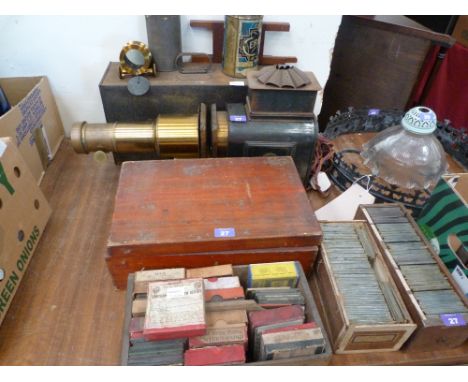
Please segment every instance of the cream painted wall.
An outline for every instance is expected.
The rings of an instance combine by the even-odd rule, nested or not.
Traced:
[[[146,29],[144,16],[0,16],[0,77],[45,75],[49,78],[67,134],[74,121],[104,122],[105,118],[98,88],[99,83],[109,61],[117,61],[122,46],[129,40],[138,40],[147,43]],[[268,32],[265,47],[265,54],[289,55],[299,57],[298,67],[307,71],[313,71],[323,88],[328,77],[332,49],[342,16],[265,16],[264,21],[282,21],[291,23],[290,33]],[[203,30],[193,29],[189,26],[189,19],[222,19],[222,16],[181,16],[183,51],[211,52],[211,33]],[[322,98],[318,96],[315,112],[319,112]]]

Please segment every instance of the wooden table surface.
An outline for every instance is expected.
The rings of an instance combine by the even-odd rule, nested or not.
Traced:
[[[53,210],[52,216],[0,330],[0,365],[116,365],[120,362],[121,335],[124,316],[125,293],[114,288],[104,260],[120,167],[114,165],[111,159],[104,163],[96,163],[90,155],[76,155],[67,140],[48,169],[41,186]],[[394,352],[390,353],[373,353],[358,355],[334,355],[331,364],[337,365],[428,364],[453,364],[468,363],[468,342],[460,348],[435,352],[415,353]],[[323,200],[312,194],[310,198],[314,207],[323,204]]]
[[[335,151],[339,152],[346,149],[357,149],[361,150],[363,144],[376,135],[378,133],[354,133],[352,134],[347,134],[339,136],[334,140],[335,147]],[[318,193],[314,192],[309,193],[309,200],[315,210],[316,210],[328,203],[341,193],[337,187],[332,187],[326,198],[320,196]],[[344,154],[345,163],[355,165],[358,171],[362,174],[371,174],[370,169],[364,165],[362,160],[359,154],[351,153]],[[448,171],[452,173],[459,173],[466,172],[466,169],[449,155],[447,153],[446,158],[448,166]],[[408,190],[402,190],[403,191],[411,192]]]

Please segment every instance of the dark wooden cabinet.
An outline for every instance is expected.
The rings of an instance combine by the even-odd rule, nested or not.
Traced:
[[[107,122],[132,122],[147,121],[155,118],[160,114],[193,114],[197,112],[201,102],[208,105],[216,104],[219,109],[225,110],[226,103],[244,103],[247,92],[247,86],[233,86],[229,83],[234,79],[222,73],[221,64],[213,64],[210,72],[202,74],[183,74],[176,71],[158,73],[156,77],[148,77],[150,84],[150,90],[143,96],[133,96],[128,90],[128,79],[119,79],[119,63],[110,62],[99,85],[100,94]]]
[[[322,109],[319,118],[319,125],[321,132],[325,129],[330,117],[340,110],[345,110],[350,106],[357,108],[366,107],[385,109],[405,109],[411,97],[414,88],[419,79],[421,70],[432,44],[438,44],[446,48],[450,47],[455,42],[451,36],[433,32],[404,16],[343,16],[335,43],[329,78],[324,90]]]

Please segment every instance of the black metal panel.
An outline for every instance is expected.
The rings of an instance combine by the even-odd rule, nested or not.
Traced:
[[[228,149],[228,156],[236,157],[241,156],[281,156],[288,155],[292,157],[303,182],[306,186],[309,180],[318,132],[317,124],[315,118],[307,121],[287,120],[250,120],[244,123],[238,122],[229,122]]]
[[[259,115],[264,115],[280,113],[300,114],[312,114],[316,98],[317,92],[309,92],[297,90],[288,91],[275,89],[271,90],[265,90],[249,89],[248,93],[249,97],[252,116]]]

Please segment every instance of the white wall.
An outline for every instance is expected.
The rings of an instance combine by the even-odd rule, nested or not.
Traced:
[[[117,61],[122,46],[129,40],[137,40],[147,43],[145,20],[143,16],[0,16],[0,77],[45,75],[49,78],[67,134],[74,121],[104,122],[105,118],[98,88],[101,79],[109,61]],[[291,23],[290,32],[267,32],[264,54],[298,56],[298,67],[307,71],[313,71],[323,88],[328,77],[332,49],[342,16],[265,16],[264,21],[281,21]],[[211,53],[211,32],[190,28],[189,19],[220,19],[224,16],[182,16],[182,29],[183,51]],[[322,98],[318,96],[315,112],[319,112]]]

